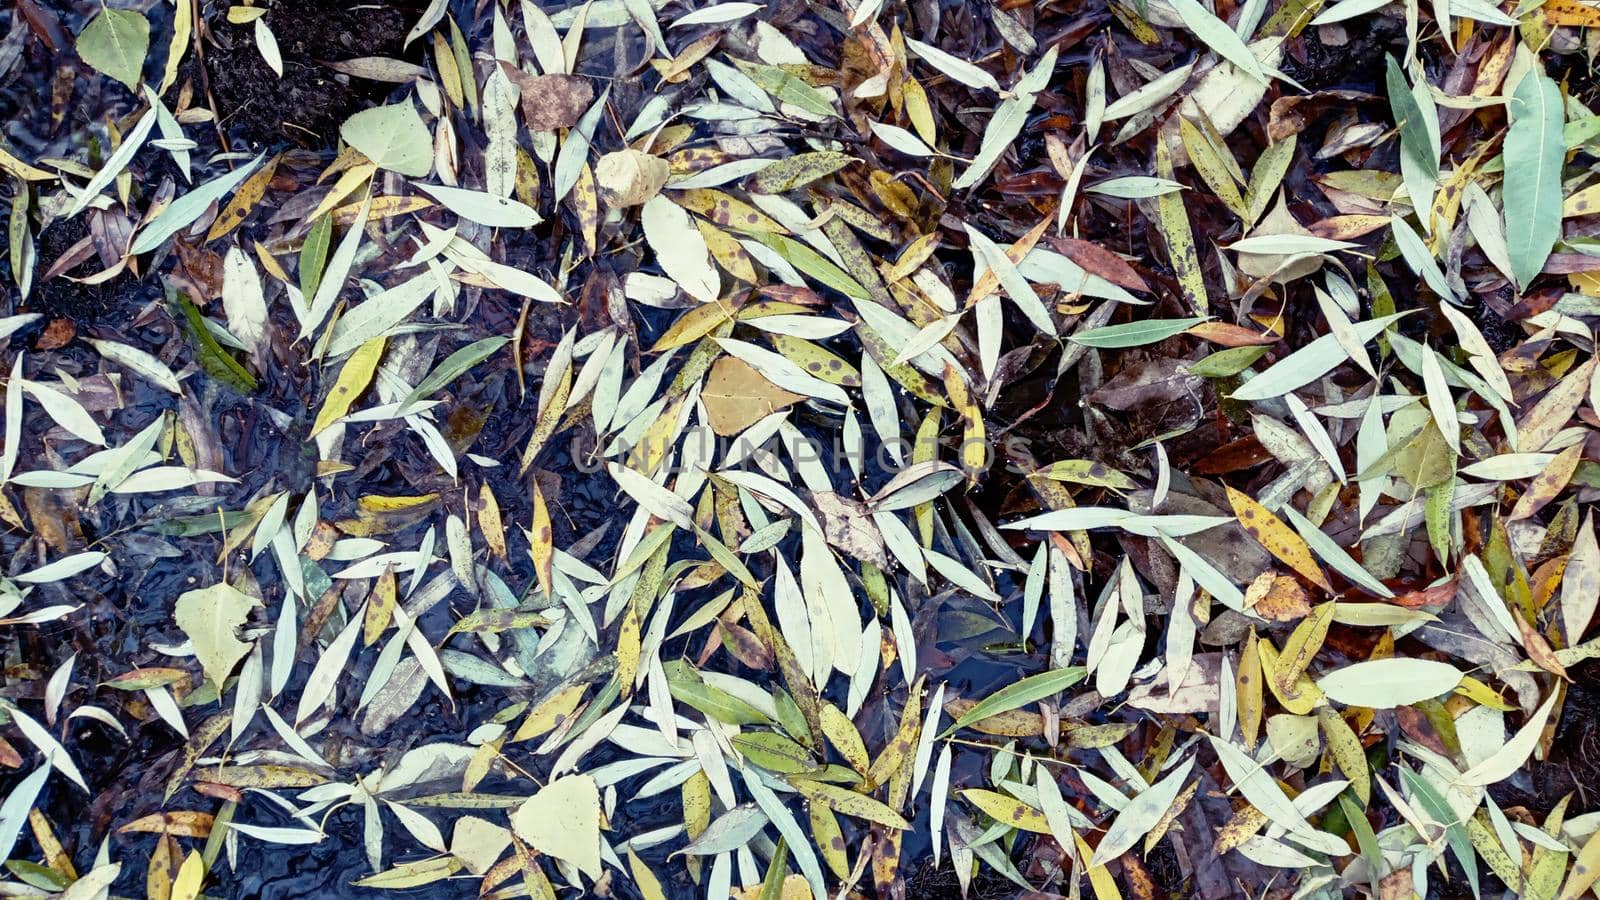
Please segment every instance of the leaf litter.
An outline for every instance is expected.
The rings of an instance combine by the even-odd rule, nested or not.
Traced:
[[[1196,2],[994,4],[514,3],[387,8],[360,23],[302,2],[104,6],[84,17],[19,0],[0,48],[0,83],[18,122],[0,156],[10,200],[0,611],[9,663],[0,711],[0,835],[11,892],[235,896],[267,877],[294,896],[359,888],[492,896],[1034,896],[1435,895],[1584,896],[1600,870],[1600,766],[1585,723],[1600,711],[1597,415],[1600,10],[1588,3]],[[304,846],[335,864],[264,874],[271,845]]]

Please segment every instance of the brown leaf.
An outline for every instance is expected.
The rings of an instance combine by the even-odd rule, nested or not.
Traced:
[[[521,104],[524,122],[530,131],[539,132],[573,127],[593,102],[594,90],[592,82],[585,77],[561,74],[551,74],[531,76],[507,64],[502,70],[521,88]]]
[[[727,436],[737,434],[764,417],[804,399],[804,395],[794,393],[775,386],[748,364],[735,357],[723,356],[713,365],[702,393],[712,428],[718,435]]]
[[[1297,579],[1274,572],[1266,572],[1251,586],[1246,595],[1246,603],[1256,614],[1273,621],[1284,622],[1302,618],[1310,614],[1311,606],[1307,595]],[[1260,595],[1251,606],[1251,595],[1259,590]]]
[[[1046,241],[1053,248],[1087,271],[1123,288],[1133,291],[1148,293],[1151,288],[1130,264],[1117,254],[1093,242],[1063,237],[1047,237]]]
[[[1513,608],[1512,613],[1519,628],[1522,644],[1530,659],[1541,668],[1564,679],[1569,679],[1564,666],[1555,655],[1547,640],[1523,615],[1521,610]]]

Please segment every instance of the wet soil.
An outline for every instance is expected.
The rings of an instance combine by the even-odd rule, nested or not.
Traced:
[[[1356,90],[1372,93],[1380,92],[1385,75],[1387,54],[1404,45],[1404,26],[1396,20],[1380,16],[1369,16],[1325,26],[1305,28],[1299,37],[1287,43],[1282,66],[1283,71],[1312,91],[1337,89]]]
[[[1510,779],[1490,787],[1490,793],[1503,808],[1524,807],[1542,817],[1568,794],[1572,795],[1566,815],[1571,817],[1600,809],[1600,734],[1593,725],[1600,717],[1600,660],[1591,660],[1568,669],[1571,681],[1547,762],[1525,767]]]
[[[42,313],[46,326],[53,320],[66,319],[75,324],[92,324],[108,317],[125,300],[135,300],[144,293],[133,275],[125,271],[106,282],[99,284],[86,284],[60,276],[37,283],[22,307],[22,311]],[[42,278],[64,254],[71,250],[89,235],[87,214],[72,219],[56,221],[39,234],[36,246],[35,278]],[[91,253],[87,260],[67,270],[62,275],[81,278],[102,270],[103,264],[98,254]]]
[[[208,23],[213,42],[206,50],[206,76],[225,130],[253,145],[270,146],[286,142],[309,147],[330,145],[340,123],[367,102],[381,100],[393,85],[356,79],[334,71],[322,63],[371,56],[402,58],[404,38],[418,11],[401,2],[343,4],[334,0],[277,0],[263,19],[274,35],[282,59],[283,73],[280,79],[262,56],[255,40],[255,24],[231,24],[226,17],[226,4],[218,4]],[[420,52],[421,43],[413,43],[412,52]]]
[[[950,860],[946,858],[941,866],[924,865],[907,874],[905,896],[917,900],[1009,900],[1019,894],[1019,887],[984,865],[973,878],[967,892],[962,891],[960,881]]]

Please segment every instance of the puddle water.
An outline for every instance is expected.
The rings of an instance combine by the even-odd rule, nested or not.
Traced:
[[[100,705],[132,725],[128,741],[94,720],[75,719],[63,736],[91,782],[88,795],[53,779],[40,801],[82,871],[108,827],[166,809],[216,809],[186,788],[164,805],[163,783],[181,757],[184,738],[151,714],[141,695],[95,685],[133,669],[167,663],[153,645],[176,643],[171,606],[177,595],[215,580],[219,542],[206,518],[276,491],[291,491],[294,508],[315,480],[315,455],[306,439],[318,387],[296,355],[262,373],[260,389],[246,396],[197,374],[184,405],[140,379],[129,379],[123,406],[102,421],[108,445],[117,446],[162,414],[205,422],[215,442],[195,449],[205,466],[239,478],[183,500],[109,497],[100,510],[63,526],[77,547],[104,540],[121,576],[78,579],[73,594],[49,584],[38,591],[49,602],[82,602],[91,612],[40,627],[8,630],[6,694],[38,708],[45,677],[75,652],[80,676],[69,706]],[[22,155],[78,158],[105,133],[105,123],[131,111],[131,96],[105,78],[57,79],[81,62],[22,37],[31,26],[15,5],[0,13],[0,112],[6,144]],[[323,824],[334,839],[299,848],[243,839],[223,884],[230,897],[253,898],[371,896],[350,883],[372,872],[360,839],[363,818],[359,805],[339,808]],[[68,322],[77,339],[50,351],[50,362],[71,377],[98,372],[100,359],[81,342],[84,337],[113,338],[155,351],[187,337],[165,317],[146,314],[163,299],[158,279],[124,277],[98,289],[54,282],[25,307]],[[504,464],[472,471],[470,481],[490,485],[509,524],[532,521],[530,484],[515,469],[532,424],[514,375],[498,372],[458,383],[446,430],[474,453]],[[613,555],[623,527],[609,481],[593,477],[573,459],[587,451],[564,435],[539,459],[538,476],[550,502],[558,547],[592,536],[591,560]],[[369,771],[408,748],[434,742],[464,743],[469,732],[509,703],[507,693],[461,684],[453,709],[431,692],[372,747],[354,734],[355,722],[336,720],[329,729],[351,731],[342,777]],[[993,609],[946,610],[963,623],[993,622],[958,646],[925,637],[934,675],[949,680],[951,693],[975,697],[1040,666],[1040,628],[1025,652]],[[316,486],[324,520],[353,516],[358,497],[441,491],[447,508],[460,509],[461,488],[381,439],[367,446],[356,471]],[[263,123],[282,112],[260,109],[274,97],[249,80],[261,77],[253,46],[232,35],[233,50],[214,49],[209,85],[233,103],[221,130],[233,149],[262,149]],[[646,98],[633,71],[644,53],[638,28],[590,30],[578,70],[612,80],[612,101],[626,122]],[[295,144],[332,158],[325,136],[351,109],[382,99],[382,91],[348,90],[313,102],[301,74],[279,99],[301,104],[323,133],[269,123],[280,137],[268,151]],[[383,23],[393,17],[403,32],[421,11],[393,4],[347,13],[366,17],[363,32],[343,36],[350,55],[403,52]],[[645,832],[678,822],[677,792],[629,802],[651,773],[617,784],[630,831]],[[113,893],[141,895],[154,836],[112,834],[113,857],[127,861]],[[48,12],[38,27],[76,34],[100,4],[22,2],[26,10]],[[576,321],[577,307],[536,310],[529,338],[552,345]],[[640,853],[677,897],[696,891],[681,865],[668,865],[665,845]],[[194,184],[213,175],[204,162],[222,148],[217,128],[190,126],[185,132],[196,140]],[[485,297],[478,308],[483,335],[510,333],[519,310]],[[40,271],[85,235],[80,219],[40,242]],[[390,819],[386,821],[385,864],[421,857],[417,845]],[[287,54],[326,52],[326,36],[286,31],[279,38]],[[268,828],[294,825],[268,802],[250,802],[241,820]],[[633,322],[647,347],[673,316],[642,308]],[[427,896],[476,896],[478,879],[459,877],[425,887]],[[508,585],[529,585],[535,576],[527,555],[514,553],[501,572]],[[12,352],[35,353],[48,325],[42,323],[13,337]],[[863,721],[888,733],[895,725],[881,701],[870,698]],[[382,536],[395,548],[417,547],[427,522]],[[291,0],[281,6],[312,24],[326,0]],[[265,596],[282,596],[274,565],[253,568]],[[428,614],[429,633],[444,633],[454,616],[445,602]],[[156,35],[170,33],[170,8],[157,2],[149,10]],[[667,644],[663,658],[693,657],[700,648],[685,639]],[[622,755],[606,743],[584,758],[589,769]],[[296,696],[310,669],[304,651],[285,695]],[[40,447],[45,422],[31,416],[23,447]],[[27,536],[0,533],[0,553],[15,557]],[[976,780],[977,755],[961,755],[957,780]],[[511,248],[549,267],[548,247]],[[59,467],[59,460],[23,458],[18,470]],[[452,3],[458,22],[470,22],[478,3]],[[486,19],[468,37],[475,47],[489,40]],[[710,593],[680,596],[679,609],[693,609]],[[230,59],[248,60],[237,74],[217,68]],[[248,554],[235,553],[226,565],[248,566]],[[632,884],[615,884],[617,896],[634,896]],[[576,286],[588,278],[587,263],[571,277]],[[9,790],[19,776],[0,776],[0,791]],[[925,847],[907,845],[908,857],[924,856]],[[192,725],[214,709],[187,714]],[[738,672],[760,682],[765,673]]]

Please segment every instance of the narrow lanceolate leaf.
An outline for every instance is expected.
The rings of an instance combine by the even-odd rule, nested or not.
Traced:
[[[1600,600],[1600,544],[1597,540],[1592,510],[1586,515],[1568,558],[1562,581],[1560,596],[1560,612],[1568,646],[1578,646],[1587,630]]]
[[[793,777],[790,784],[801,794],[814,803],[820,803],[841,814],[898,830],[905,830],[911,826],[905,819],[880,801],[840,786]]]
[[[1497,783],[1509,777],[1523,765],[1531,755],[1537,745],[1557,699],[1553,693],[1518,731],[1516,735],[1487,758],[1473,766],[1461,775],[1459,783],[1472,786],[1484,786]]]
[[[1081,681],[1087,673],[1082,667],[1067,667],[1027,677],[1000,689],[977,703],[958,718],[939,737],[945,737],[970,724],[1000,713],[1013,710],[1053,695]]]
[[[133,254],[142,254],[153,250],[174,234],[191,224],[214,203],[218,201],[252,173],[262,163],[263,155],[258,156],[231,172],[220,176],[177,199],[139,233],[128,251]]]
[[[1188,775],[1194,764],[1194,756],[1188,759],[1160,781],[1143,791],[1123,808],[1115,821],[1097,847],[1089,865],[1093,867],[1105,864],[1115,859],[1131,848],[1162,819],[1179,792],[1186,785]]]
[[[1167,249],[1168,260],[1192,309],[1203,315],[1209,310],[1209,299],[1182,192],[1173,192],[1160,195],[1156,200],[1158,212],[1158,224]],[[1170,150],[1164,137],[1156,140],[1157,175],[1170,181],[1174,175]]]
[[[1273,666],[1271,680],[1277,694],[1283,696],[1292,694],[1296,683],[1307,670],[1326,639],[1337,606],[1332,600],[1319,605],[1312,614],[1300,623],[1286,640],[1281,653]]]
[[[355,400],[371,383],[386,345],[386,338],[379,336],[367,341],[346,360],[315,421],[311,432],[314,436],[347,414]]]
[[[1241,527],[1277,558],[1310,581],[1326,590],[1333,590],[1306,542],[1275,515],[1250,496],[1229,486],[1226,493]]]
[[[1513,273],[1519,288],[1525,288],[1543,267],[1560,232],[1562,197],[1561,171],[1566,152],[1563,140],[1564,113],[1561,92],[1553,80],[1536,71],[1528,74],[1519,83],[1509,105],[1510,127],[1505,139],[1506,168],[1503,188],[1505,227]]]
[[[1386,87],[1393,115],[1400,131],[1402,152],[1419,171],[1431,178],[1437,178],[1439,150],[1436,139],[1431,136],[1425,117],[1398,62],[1391,55],[1387,60]]]
[[[1120,349],[1157,343],[1182,333],[1206,320],[1203,316],[1174,319],[1151,319],[1078,331],[1068,337],[1071,342],[1099,349]]]
[[[1347,354],[1333,334],[1318,337],[1267,368],[1232,393],[1233,398],[1240,400],[1266,400],[1293,391],[1323,376],[1348,359]],[[1352,324],[1355,337],[1363,344],[1372,340],[1405,314],[1399,313]]]
[[[1194,0],[1169,0],[1187,27],[1215,52],[1258,81],[1265,80],[1259,62],[1244,41],[1234,30]]]

